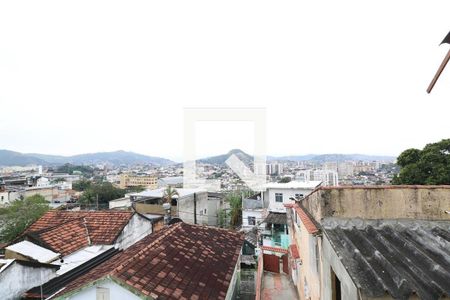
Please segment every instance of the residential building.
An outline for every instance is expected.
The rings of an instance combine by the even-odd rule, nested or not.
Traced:
[[[172,206],[172,216],[179,218],[185,222],[193,224],[201,224],[215,226],[218,224],[218,211],[221,206],[221,197],[209,197],[208,192],[203,189],[191,189],[179,188],[175,190],[179,194],[174,196],[171,202]],[[161,189],[148,190],[138,193],[133,193],[129,195],[132,203],[136,202],[143,205],[136,205],[138,212],[145,213],[165,213],[162,206],[165,188],[159,188]]]
[[[180,222],[167,227],[156,233],[148,236],[127,249],[118,253],[92,269],[67,282],[59,282],[59,286],[52,286],[56,292],[53,299],[148,299],[233,299],[237,292],[237,282],[240,270],[240,254],[243,243],[243,234],[227,230],[188,224]]]
[[[339,184],[338,178],[338,174],[337,172],[332,170],[314,169],[310,169],[308,170],[302,170],[297,172],[296,176],[297,180],[306,182],[311,181],[320,181],[322,182],[322,186],[338,186]]]
[[[262,193],[264,205],[270,212],[282,213],[286,213],[286,209],[283,204],[293,203],[294,199],[299,199],[307,195],[317,188],[321,183],[320,181],[310,181],[306,182],[296,181],[292,181],[287,183],[268,183],[266,186],[266,190]]]
[[[146,236],[152,233],[153,227],[152,221],[141,215],[130,211],[61,211],[51,210],[27,228],[23,234],[18,237],[15,243],[6,247],[5,258],[10,259],[19,259],[32,262],[51,263],[61,267],[57,274],[60,275],[82,264],[112,248],[125,249]]]
[[[170,186],[170,187],[177,188],[182,188],[183,186],[183,176],[174,176],[172,177],[166,177],[158,179],[158,188],[162,188]]]
[[[55,265],[37,262],[33,262],[16,259],[0,259],[0,299],[5,300],[19,299],[24,292],[33,287],[43,284],[47,281],[57,276],[56,271],[61,267]]]
[[[289,230],[292,242],[289,253],[289,273],[295,284],[301,299],[345,300],[368,299],[448,299],[450,295],[450,216],[447,212],[450,205],[450,186],[353,186],[351,187],[321,187],[301,200],[287,205]]]
[[[244,198],[242,202],[242,228],[247,231],[251,229],[256,226],[260,226],[263,222],[265,216],[264,211],[265,213],[264,204],[261,195],[261,193],[257,193],[247,198]]]
[[[123,189],[129,187],[133,187],[140,186],[145,187],[149,189],[156,189],[158,186],[158,181],[156,176],[148,175],[135,175],[126,173],[120,175],[120,183],[119,187]]]

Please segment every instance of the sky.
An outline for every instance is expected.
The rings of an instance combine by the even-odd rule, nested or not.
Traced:
[[[44,1],[0,1],[0,149],[28,152],[69,155],[90,152],[124,150],[179,160],[183,158],[183,115],[186,108],[265,108],[267,155],[286,155],[316,153],[355,153],[397,155],[407,148],[421,148],[426,144],[450,137],[448,110],[450,106],[450,66],[444,72],[430,95],[425,91],[450,45],[438,45],[450,29],[448,0],[425,1],[405,0],[352,1],[348,0],[295,1]],[[196,150],[199,156],[219,154],[237,147],[252,153],[254,140],[252,123],[202,122],[196,126]]]

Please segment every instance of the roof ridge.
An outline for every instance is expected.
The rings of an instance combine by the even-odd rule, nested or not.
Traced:
[[[89,233],[88,227],[87,225],[87,221],[85,217],[83,217],[83,225],[85,229],[87,238],[88,246],[91,246],[92,244],[91,239]]]
[[[112,270],[109,274],[113,275],[119,271],[121,269],[130,263],[138,257],[142,255],[144,251],[158,243],[178,228],[184,223],[180,222],[170,226],[168,229],[157,238],[137,252],[132,256],[129,258],[125,260],[125,262],[120,264]]]

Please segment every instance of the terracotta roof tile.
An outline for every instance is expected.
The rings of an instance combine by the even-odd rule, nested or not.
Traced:
[[[178,223],[148,236],[107,261],[71,282],[59,295],[63,295],[101,278],[111,276],[145,295],[151,295],[166,299],[224,299],[241,250],[244,238],[242,234],[227,230],[183,223]]]
[[[289,247],[289,252],[290,252],[292,257],[295,259],[299,259],[300,257],[298,248],[296,244],[291,244]]]
[[[266,246],[262,246],[261,249],[263,250],[275,252],[287,254],[288,252],[288,250],[282,248],[276,247]]]
[[[294,208],[297,214],[300,218],[306,229],[310,234],[314,234],[318,232],[319,232],[319,230],[315,224],[309,216],[304,210],[304,209],[297,204]]]

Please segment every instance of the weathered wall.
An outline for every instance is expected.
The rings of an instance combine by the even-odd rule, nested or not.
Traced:
[[[296,223],[295,218],[291,218],[292,222],[292,227],[290,228],[290,232],[292,240],[298,247],[302,264],[298,267],[296,276],[297,282],[295,282],[296,287],[301,299],[309,299],[316,300],[321,299],[320,296],[320,259],[318,266],[316,262],[316,243],[320,250],[320,238],[310,235],[303,223],[298,219]]]
[[[124,228],[116,241],[116,245],[121,249],[125,249],[143,238],[148,235],[152,233],[152,224],[150,220],[146,219],[138,214],[135,213],[128,223]]]
[[[77,299],[81,300],[88,299],[97,299],[97,287],[100,287],[109,289],[109,300],[120,300],[124,299],[137,300],[141,299],[140,297],[128,290],[111,280],[106,279],[106,280],[99,282],[80,291],[79,292],[69,296],[58,298],[55,299]]]
[[[178,215],[180,219],[187,223],[194,224],[194,194],[183,197],[178,202]],[[196,208],[197,221],[196,219],[197,224],[203,224],[208,225],[208,215],[212,213],[208,209],[208,197],[207,192],[197,192],[196,195]],[[206,216],[205,213],[205,209],[206,211]]]
[[[450,208],[450,186],[388,186],[386,187],[325,187],[320,189],[306,198],[302,203],[318,222],[325,217],[337,217],[350,218],[359,217],[365,219],[393,219],[408,218],[432,220],[450,220],[450,215],[444,212]]]
[[[57,276],[56,275],[56,269],[44,268],[39,268],[29,267],[23,266],[15,262],[14,262],[0,273],[0,299],[4,300],[15,299],[20,299],[21,294],[34,287],[42,284]]]
[[[339,279],[341,283],[341,298],[348,300],[358,300],[358,291],[350,276],[326,237],[327,236],[323,236],[322,241],[322,245],[321,249],[322,253],[322,270],[321,279],[322,283],[321,292],[321,299],[326,300],[332,300],[332,276],[331,269]]]

